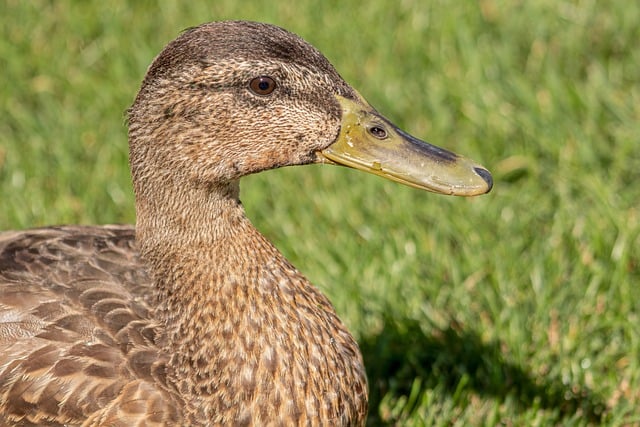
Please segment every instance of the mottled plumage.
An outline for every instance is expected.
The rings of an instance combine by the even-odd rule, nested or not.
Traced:
[[[341,143],[420,144],[379,116],[337,73],[327,60],[304,40],[275,26],[245,22],[221,22],[190,29],[168,45],[151,65],[129,114],[130,162],[136,199],[137,226],[55,227],[0,234],[0,425],[87,425],[119,426],[156,425],[364,425],[367,411],[367,381],[358,345],[338,318],[330,303],[248,222],[239,199],[239,177],[280,166],[320,162],[337,163],[359,157],[335,148]],[[440,192],[475,194],[488,191],[491,185],[489,172],[455,154],[421,145],[417,155],[429,152],[420,164],[432,162],[444,173],[451,168],[451,183],[447,190],[429,185],[432,173],[407,178],[395,165],[387,170],[384,156],[372,171],[402,182]],[[446,176],[433,185],[442,186],[450,178]]]

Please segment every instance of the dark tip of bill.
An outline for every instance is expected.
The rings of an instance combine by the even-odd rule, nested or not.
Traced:
[[[491,190],[493,185],[493,181],[492,176],[488,170],[479,167],[475,167],[474,169],[477,174],[487,183],[488,187],[488,188],[487,192]]]

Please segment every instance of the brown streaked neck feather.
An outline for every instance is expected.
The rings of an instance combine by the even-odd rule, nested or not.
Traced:
[[[174,215],[177,210],[156,208],[153,217],[145,217],[146,206],[139,206],[139,238],[143,256],[150,265],[159,293],[158,317],[165,327],[164,351],[171,356],[168,376],[187,403],[185,415],[191,423],[238,424],[250,421],[255,425],[267,424],[277,418],[286,424],[323,424],[347,425],[355,420],[363,424],[366,413],[366,378],[357,344],[338,318],[328,300],[299,273],[249,222],[238,199],[238,184],[180,191],[179,203],[187,203],[191,197],[201,202],[182,207],[189,210],[189,224]]]
[[[221,184],[195,183],[176,184],[171,178],[161,183],[154,179],[148,179],[145,184],[147,188],[152,187],[153,191],[136,190],[136,206],[137,218],[136,222],[137,238],[142,254],[153,261],[155,252],[183,250],[199,245],[210,246],[225,243],[228,237],[235,235],[237,225],[248,220],[239,199],[239,181]]]

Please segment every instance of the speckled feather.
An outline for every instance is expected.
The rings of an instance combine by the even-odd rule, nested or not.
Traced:
[[[314,288],[262,238],[251,242],[264,244],[261,261],[253,251],[244,251],[240,240],[235,246],[247,256],[221,255],[218,263],[226,267],[219,277],[191,266],[183,253],[179,281],[202,284],[202,288],[180,287],[187,295],[175,297],[181,302],[192,301],[171,314],[184,320],[172,328],[161,328],[152,311],[157,302],[157,291],[135,249],[134,231],[129,227],[106,226],[102,227],[58,227],[0,234],[0,385],[3,410],[0,419],[10,425],[54,425],[150,425],[159,424],[178,425],[248,424],[263,425],[280,418],[286,423],[308,424],[331,418],[336,425],[349,425],[365,414],[366,385],[356,344],[338,320],[328,301]],[[327,346],[341,355],[338,359],[325,357]],[[352,373],[358,380],[351,384],[338,374]],[[204,282],[202,275],[210,276],[218,283]],[[193,262],[204,262],[201,252]],[[270,276],[260,266],[269,266]]]
[[[335,313],[330,303],[250,224],[239,201],[239,178],[262,170],[317,161],[315,153],[333,143],[340,129],[340,109],[334,96],[356,97],[353,91],[319,52],[293,34],[267,24],[223,21],[188,30],[167,46],[151,65],[129,114],[130,162],[136,196],[137,229],[124,226],[48,228],[0,234],[0,425],[181,425],[363,425],[368,407],[366,377],[358,346]],[[265,74],[278,81],[272,97],[259,96],[248,90],[248,81]]]
[[[104,425],[135,425],[142,414],[147,422],[176,421],[178,412],[166,384],[166,359],[157,348],[158,323],[150,317],[153,286],[134,249],[134,233],[131,227],[106,226],[102,227],[58,227],[0,234],[0,393],[2,425],[35,425],[80,424],[93,414]]]

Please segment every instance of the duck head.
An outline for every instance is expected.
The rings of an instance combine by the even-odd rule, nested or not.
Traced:
[[[470,196],[488,192],[492,185],[491,175],[486,169],[463,157],[415,138],[399,129],[367,103],[361,95],[345,82],[322,54],[299,37],[275,26],[253,22],[227,21],[206,24],[186,31],[164,49],[150,66],[129,115],[130,159],[136,193],[139,198],[151,186],[217,186],[231,183],[246,175],[283,166],[322,163],[342,165],[373,173],[411,186],[439,193]]]

